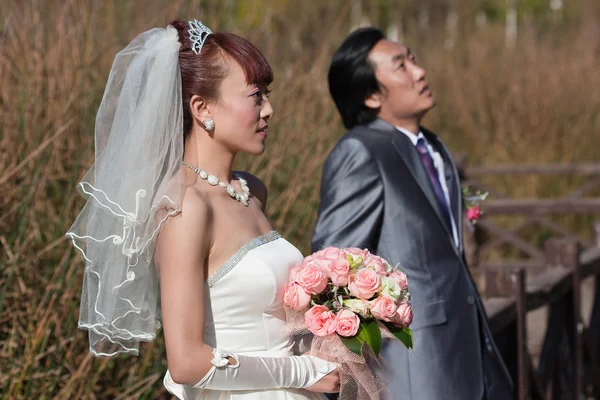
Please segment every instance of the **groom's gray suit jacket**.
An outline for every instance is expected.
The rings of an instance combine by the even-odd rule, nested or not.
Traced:
[[[505,400],[513,398],[513,384],[494,342],[480,297],[470,274],[463,254],[461,224],[461,190],[457,171],[448,151],[436,135],[423,129],[426,138],[444,158],[446,179],[451,201],[451,210],[459,229],[460,247],[455,247],[451,228],[445,220],[417,151],[408,137],[386,122],[380,119],[369,124],[355,127],[338,142],[325,163],[322,180],[319,213],[312,244],[313,252],[328,246],[368,248],[394,264],[398,263],[408,276],[414,314],[413,325],[414,349],[408,351],[398,342],[389,342],[383,352],[385,363],[394,371],[390,387],[395,399],[410,400],[481,400],[485,394],[488,400]]]

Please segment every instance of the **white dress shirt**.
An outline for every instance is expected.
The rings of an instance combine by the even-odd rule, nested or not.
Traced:
[[[399,127],[395,127],[400,131],[406,135],[411,141],[416,148],[418,139],[423,139],[433,160],[434,166],[437,172],[439,182],[442,188],[448,206],[449,214],[454,242],[457,247],[459,246],[458,232],[456,222],[453,215],[448,189],[445,177],[444,161],[441,155],[429,143],[421,131],[417,135],[405,129]]]

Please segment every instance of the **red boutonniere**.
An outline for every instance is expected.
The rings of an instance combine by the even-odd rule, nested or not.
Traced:
[[[479,205],[486,199],[489,193],[487,192],[476,191],[474,192],[468,187],[462,187],[462,194],[463,200],[466,210],[467,208],[467,218],[473,225],[477,222],[483,213]]]

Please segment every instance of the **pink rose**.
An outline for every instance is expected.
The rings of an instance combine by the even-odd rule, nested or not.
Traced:
[[[366,300],[370,299],[373,295],[379,291],[381,284],[381,277],[373,269],[367,268],[357,270],[359,271],[355,274],[350,276],[349,281],[349,292],[354,296]]]
[[[333,247],[328,247],[313,254],[311,260],[313,264],[319,267],[328,275],[331,268],[331,263],[335,260],[339,258],[342,253],[340,249]]]
[[[482,212],[478,206],[474,206],[467,210],[467,217],[470,222],[475,222],[481,217],[482,213]]]
[[[346,248],[345,250],[344,248],[344,253],[351,255],[354,259],[361,258],[364,260],[370,255],[369,251],[365,249],[364,250],[359,248]]]
[[[350,267],[349,263],[347,259],[340,255],[339,257],[331,262],[330,267],[331,267],[329,275],[334,285],[339,286],[344,286],[348,284],[348,278]]]
[[[298,274],[301,268],[303,268],[303,265],[300,266],[296,267],[295,267],[290,270],[290,279],[289,277],[290,282],[297,282],[297,280]]]
[[[314,335],[319,336],[325,336],[335,333],[337,327],[335,314],[329,310],[326,306],[320,305],[315,305],[305,313],[305,324]]]
[[[378,319],[388,322],[394,322],[394,319],[397,313],[398,308],[394,300],[386,296],[379,296],[371,302],[370,309],[373,316]]]
[[[340,336],[347,337],[351,337],[356,335],[360,324],[360,320],[358,316],[353,312],[349,310],[344,309],[339,311],[336,317],[336,331]]]
[[[407,277],[402,271],[398,270],[394,270],[389,276],[389,278],[391,278],[395,280],[398,284],[402,290],[406,290],[408,287],[408,282]]]
[[[338,248],[330,246],[318,252],[317,253],[323,257],[323,258],[331,260],[337,259],[339,256],[343,254],[341,250]]]
[[[292,279],[303,287],[306,292],[310,294],[320,294],[325,290],[328,284],[328,278],[322,270],[316,266],[312,265],[304,265],[296,270],[292,270]]]
[[[412,323],[413,317],[413,312],[410,303],[406,302],[403,302],[398,305],[397,311],[393,318],[391,322],[395,325],[402,328],[407,327]]]
[[[305,265],[314,265],[315,261],[314,260],[314,254],[312,254],[310,255],[305,257],[303,263]]]
[[[367,257],[363,264],[374,269],[379,275],[386,276],[388,275],[388,265],[386,261],[382,258],[378,256],[372,254]]]
[[[303,311],[307,309],[310,303],[311,297],[298,283],[294,282],[285,287],[284,296],[284,303],[291,309],[295,311]]]

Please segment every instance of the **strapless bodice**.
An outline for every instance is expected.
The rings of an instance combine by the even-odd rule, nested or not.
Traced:
[[[303,259],[302,254],[274,230],[248,242],[206,282],[205,299],[205,342],[211,346],[238,353],[274,352],[286,355],[291,354],[293,344],[292,339],[282,333],[285,322],[285,314],[283,302],[283,291],[288,279],[290,269],[300,264]]]
[[[283,292],[292,268],[301,264],[303,257],[299,250],[279,235],[275,230],[248,242],[205,282],[205,342],[212,347],[239,354],[278,357],[293,356],[293,339],[284,333],[285,315],[283,300]],[[164,381],[166,388],[180,399],[191,400],[207,399],[252,400],[304,400],[323,399],[320,395],[305,390],[285,389],[254,391],[214,391],[175,384],[167,371]]]

